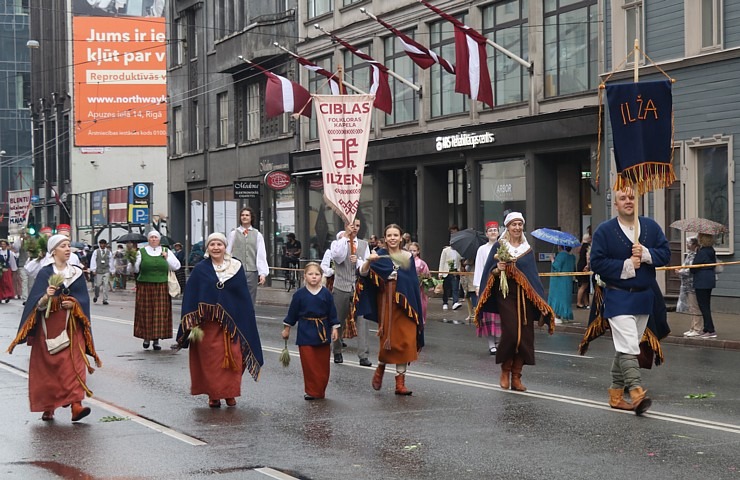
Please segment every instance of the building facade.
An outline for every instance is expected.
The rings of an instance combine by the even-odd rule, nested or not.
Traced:
[[[4,238],[8,235],[7,206],[7,192],[11,190],[32,189],[31,126],[29,108],[31,100],[30,77],[30,56],[27,44],[29,37],[29,17],[28,0],[3,0],[0,4],[0,27],[4,33],[0,50],[0,74],[5,80],[0,88],[0,148],[3,152],[0,156],[0,211],[6,215],[0,225],[0,234]]]
[[[665,0],[646,1],[638,0],[626,2],[611,0],[604,2],[604,19],[606,46],[606,71],[615,71],[611,81],[631,81],[634,57],[626,58],[636,38],[651,61],[640,57],[639,80],[656,80],[666,78],[660,69],[676,81],[673,85],[674,143],[673,163],[678,181],[666,190],[647,195],[641,209],[660,223],[664,227],[674,252],[671,264],[681,264],[686,234],[668,226],[679,218],[704,217],[728,225],[730,232],[717,237],[717,254],[724,261],[735,261],[740,221],[734,214],[737,197],[734,180],[739,171],[735,161],[740,154],[740,145],[734,142],[734,137],[739,135],[740,84],[735,80],[740,74],[740,0],[673,1]],[[730,265],[719,277],[717,288],[713,290],[713,309],[728,312],[740,309],[737,268]],[[666,295],[677,294],[679,283],[675,276],[665,273],[662,278]],[[611,136],[607,126],[604,151],[609,159]],[[605,178],[614,178],[608,162],[601,173]]]

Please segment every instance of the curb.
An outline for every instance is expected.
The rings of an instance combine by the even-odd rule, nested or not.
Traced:
[[[685,345],[690,346],[711,348],[733,350],[740,350],[740,341],[716,339],[704,339],[690,338],[668,334],[668,336],[661,340],[661,344]],[[581,336],[585,333],[586,328],[578,326],[568,325],[558,325],[555,330],[558,332],[577,334]],[[608,332],[602,336],[611,338],[611,334]]]

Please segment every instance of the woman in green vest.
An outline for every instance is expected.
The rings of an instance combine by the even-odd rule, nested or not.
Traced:
[[[180,269],[180,263],[177,259],[175,254],[160,245],[161,236],[158,231],[154,230],[148,233],[148,245],[138,250],[134,270],[138,274],[137,278],[134,329],[134,336],[143,340],[143,348],[148,349],[152,341],[154,350],[161,350],[159,339],[173,338],[172,303],[168,288],[168,272]]]

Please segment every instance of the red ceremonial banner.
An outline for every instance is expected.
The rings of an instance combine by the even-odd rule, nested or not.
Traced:
[[[348,224],[353,222],[358,211],[373,110],[374,95],[342,95],[338,96],[314,95],[314,103],[318,126],[325,202]]]

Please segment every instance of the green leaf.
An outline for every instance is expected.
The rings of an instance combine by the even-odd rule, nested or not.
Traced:
[[[716,395],[712,392],[709,392],[705,393],[691,394],[685,395],[684,399],[685,398],[690,399],[699,399],[714,398]]]
[[[105,422],[103,423],[111,422],[126,421],[131,419],[128,417],[108,416],[106,416],[99,419],[99,422]]]

